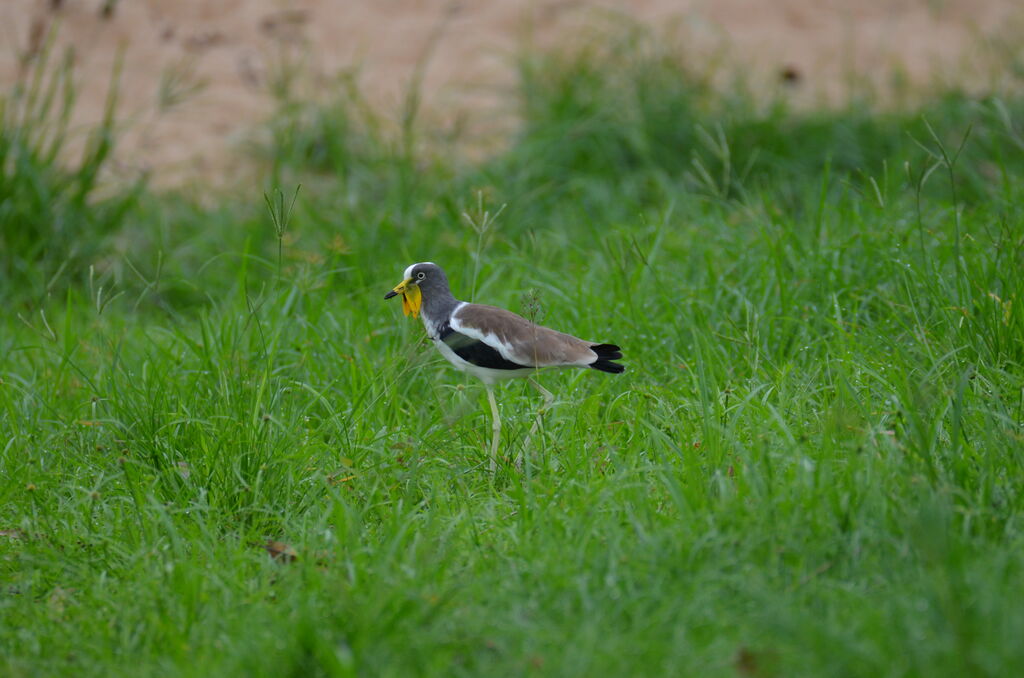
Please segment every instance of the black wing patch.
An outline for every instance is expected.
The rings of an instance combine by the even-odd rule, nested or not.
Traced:
[[[496,349],[476,339],[456,331],[446,322],[440,329],[440,339],[457,355],[464,360],[478,367],[500,370],[521,370],[529,367],[505,359]]]

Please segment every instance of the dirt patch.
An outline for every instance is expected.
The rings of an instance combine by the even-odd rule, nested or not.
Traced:
[[[100,119],[116,56],[123,53],[120,116],[124,123],[116,161],[122,171],[149,171],[158,185],[230,182],[244,156],[238,148],[250,130],[273,112],[273,93],[290,67],[318,73],[324,86],[337,73],[356,69],[363,92],[383,111],[397,110],[412,78],[422,76],[425,110],[447,121],[459,120],[473,129],[511,108],[509,94],[515,80],[513,53],[525,43],[542,47],[570,40],[602,13],[615,12],[658,27],[669,27],[694,54],[723,54],[754,82],[789,81],[795,95],[807,101],[836,100],[856,78],[883,85],[895,73],[912,85],[956,82],[981,88],[998,87],[1000,50],[1016,48],[1001,38],[1010,26],[1024,27],[1019,0],[781,0],[759,2],[748,0],[505,0],[491,3],[415,0],[339,3],[328,0],[130,0],[6,0],[0,10],[0,86],[7,87],[23,72],[49,31],[56,27],[56,48],[74,48],[80,92],[75,124],[83,128]]]

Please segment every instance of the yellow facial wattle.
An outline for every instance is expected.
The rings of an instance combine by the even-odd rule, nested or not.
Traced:
[[[414,318],[417,318],[422,304],[422,295],[418,285],[407,285],[405,290],[402,294],[403,313],[407,316],[411,313]]]
[[[419,286],[413,283],[411,278],[407,278],[391,290],[393,291],[384,298],[388,298],[398,294],[402,295],[403,314],[407,316],[411,313],[415,319],[418,315],[422,304],[422,295]]]

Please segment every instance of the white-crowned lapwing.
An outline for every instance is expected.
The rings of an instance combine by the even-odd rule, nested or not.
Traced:
[[[612,344],[597,344],[535,324],[505,309],[460,301],[452,295],[445,272],[433,262],[411,264],[405,271],[402,280],[384,299],[402,294],[404,315],[421,316],[428,335],[443,356],[457,368],[477,376],[485,385],[493,416],[491,454],[491,471],[495,471],[501,421],[492,386],[499,380],[529,377],[539,369],[562,367],[590,368],[611,373],[622,373],[625,367],[613,361],[623,358],[620,348]],[[544,396],[546,406],[552,402],[554,396],[532,379],[528,379]],[[536,432],[539,416],[531,433]]]

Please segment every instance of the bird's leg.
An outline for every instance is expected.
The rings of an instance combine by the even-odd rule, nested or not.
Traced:
[[[544,404],[538,411],[538,418],[536,422],[533,431],[540,425],[540,416],[548,410],[554,401],[555,398],[553,394],[542,386],[532,378],[528,378],[529,383],[537,389],[541,394],[544,400]]]
[[[490,469],[493,476],[496,473],[497,463],[497,456],[501,426],[500,414],[497,405],[492,387],[488,384],[486,387],[489,401],[492,413],[492,438],[490,454]]]
[[[529,383],[540,392],[544,399],[544,403],[537,411],[535,420],[528,434],[524,443],[523,450],[517,458],[516,463],[517,467],[521,467],[524,452],[528,457],[529,449],[532,438],[542,426],[542,418],[544,414],[550,407],[554,400],[554,395],[542,386],[532,378],[528,378]],[[527,463],[529,462],[527,457]]]

